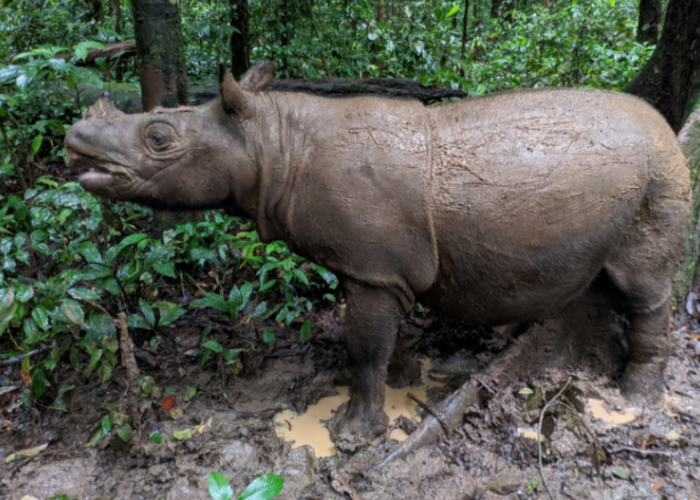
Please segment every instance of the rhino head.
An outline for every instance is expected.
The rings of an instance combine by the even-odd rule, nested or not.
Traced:
[[[221,95],[205,105],[167,109],[158,107],[147,113],[128,115],[116,109],[108,98],[100,98],[89,110],[85,117],[69,129],[64,142],[73,168],[83,172],[79,178],[80,185],[88,191],[101,197],[131,201],[156,208],[185,209],[226,208],[239,203],[256,182],[255,161],[246,146],[247,124],[255,114],[253,94],[262,91],[272,82],[276,68],[275,63],[265,63],[250,69],[238,84],[228,72],[221,83]]]

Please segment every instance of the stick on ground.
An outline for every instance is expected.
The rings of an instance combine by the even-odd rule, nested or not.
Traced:
[[[137,390],[139,373],[134,354],[132,342],[129,336],[128,331],[126,315],[124,313],[120,313],[117,321],[120,334],[120,345],[122,356],[122,362],[126,369],[127,383],[125,411],[131,423],[132,428],[137,429],[140,422],[140,416],[138,410]]]

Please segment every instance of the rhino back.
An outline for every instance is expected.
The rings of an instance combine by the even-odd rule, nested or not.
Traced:
[[[661,117],[646,104],[634,98],[607,92],[580,90],[559,90],[507,93],[432,110],[433,144],[430,199],[439,251],[440,269],[439,278],[426,296],[435,305],[460,314],[465,320],[488,324],[533,318],[571,299],[592,281],[609,254],[622,242],[647,193],[651,178],[663,170],[666,156],[678,167],[678,151],[672,133]]]

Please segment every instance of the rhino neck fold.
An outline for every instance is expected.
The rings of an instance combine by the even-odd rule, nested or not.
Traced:
[[[300,169],[307,152],[305,127],[300,113],[293,102],[296,96],[281,93],[267,94],[260,93],[255,98],[255,116],[248,125],[251,129],[246,135],[248,152],[253,159],[257,168],[257,177],[256,184],[257,194],[256,207],[245,207],[244,212],[256,221],[258,233],[263,242],[282,240],[289,242],[289,229],[286,219],[286,214],[293,186],[295,170]]]

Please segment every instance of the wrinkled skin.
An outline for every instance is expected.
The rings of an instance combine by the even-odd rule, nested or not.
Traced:
[[[272,79],[274,64],[255,67],[238,84],[227,74],[220,98],[200,107],[155,110],[145,115],[123,115],[104,99],[94,105],[87,116],[68,131],[65,143],[76,165],[97,170],[80,176],[81,186],[98,195],[168,209],[220,208],[255,220],[262,241],[285,240],[294,251],[338,274],[345,296],[348,355],[353,375],[351,398],[330,424],[332,436],[341,449],[352,450],[386,430],[383,381],[395,342],[400,314],[416,300],[471,324],[495,325],[533,320],[569,302],[596,280],[605,282],[628,317],[629,359],[621,384],[628,396],[658,399],[663,389],[663,372],[669,352],[670,298],[673,276],[683,248],[690,215],[689,172],[670,128],[659,114],[640,100],[616,93],[586,90],[556,90],[507,93],[430,107],[413,101],[370,97],[330,99],[301,94],[260,92]]]

